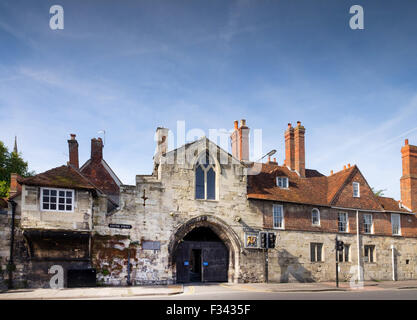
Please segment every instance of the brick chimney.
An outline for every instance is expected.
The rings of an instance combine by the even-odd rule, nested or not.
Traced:
[[[409,145],[408,139],[405,139],[405,145],[401,148],[402,158],[402,176],[400,180],[401,196],[402,203],[408,208],[412,210],[413,212],[417,212],[417,146]]]
[[[242,161],[249,161],[249,129],[246,125],[246,120],[242,118],[240,128],[238,125],[238,121],[234,121],[234,130],[231,135],[232,155],[236,158]]]
[[[91,139],[91,160],[94,162],[100,162],[103,158],[103,142],[101,138],[100,137],[96,139],[96,138]]]
[[[295,153],[294,151],[295,160],[294,164],[295,166],[295,170],[299,173],[301,177],[305,177],[305,128],[302,126],[300,121],[297,121],[297,126],[294,130],[294,131]]]
[[[79,167],[79,162],[78,147],[78,143],[76,139],[75,140],[76,136],[75,134],[70,134],[70,140],[68,140],[69,152],[69,164],[76,168],[77,170]]]
[[[9,197],[11,197],[15,195],[16,194],[21,191],[21,186],[17,181],[20,177],[18,174],[14,173],[11,174],[10,186]]]
[[[294,129],[291,124],[292,123],[288,123],[288,127],[286,131],[285,132],[285,154],[284,165],[288,167],[292,170],[296,169],[295,168],[295,154],[294,133]]]

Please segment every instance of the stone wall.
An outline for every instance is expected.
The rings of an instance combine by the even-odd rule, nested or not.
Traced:
[[[181,240],[185,233],[181,231],[184,226],[188,226],[189,230],[197,226],[210,226],[227,245],[231,259],[229,270],[229,281],[263,281],[263,265],[259,262],[260,250],[246,250],[243,245],[245,230],[262,230],[262,216],[250,210],[246,197],[246,178],[243,165],[207,140],[203,139],[198,142],[179,149],[175,152],[168,153],[159,163],[154,176],[136,176],[137,186],[121,186],[120,210],[110,215],[95,216],[95,234],[103,236],[125,236],[132,243],[137,244],[135,256],[139,261],[133,262],[132,277],[136,284],[161,283],[174,283],[176,278],[175,264],[172,259],[175,243]],[[195,180],[194,163],[201,153],[207,149],[213,148],[217,155],[216,189],[217,200],[195,200],[194,178]],[[108,273],[99,275],[107,284],[120,283],[126,276],[127,265],[123,261],[119,275],[112,278]],[[145,250],[143,244],[148,241],[157,241],[160,245],[160,250]],[[109,223],[116,224],[131,224],[133,229],[125,230],[107,228]],[[111,265],[109,257],[96,261],[100,266]],[[126,242],[121,250],[126,250],[130,245]],[[112,240],[108,239],[108,248]],[[144,196],[147,198],[144,205]],[[177,159],[187,159],[182,161]]]
[[[40,187],[28,186],[24,185],[22,188],[22,227],[30,229],[54,229],[77,230],[92,230],[92,216],[93,198],[90,191],[75,190],[74,201],[74,211],[72,212],[44,211],[40,210]]]

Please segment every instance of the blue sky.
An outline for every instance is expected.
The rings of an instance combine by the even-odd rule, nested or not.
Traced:
[[[124,183],[133,185],[136,174],[151,173],[155,128],[161,125],[175,130],[177,119],[186,121],[186,129],[232,128],[234,120],[245,118],[249,127],[263,131],[263,151],[277,149],[278,162],[282,164],[284,153],[284,132],[288,122],[301,121],[306,128],[306,165],[328,175],[331,170],[340,171],[346,163],[357,164],[371,185],[398,199],[400,194],[401,158],[400,149],[407,137],[411,144],[417,144],[417,25],[415,1],[276,0],[236,1],[219,0],[79,1],[2,1],[0,5],[0,139],[12,149],[14,134],[18,136],[19,148],[31,169],[41,172],[66,163],[68,155],[67,139],[70,133],[76,133],[80,146],[80,163],[89,158],[90,140],[100,130],[106,130],[105,158]],[[349,7],[361,3],[365,12],[365,30],[349,29]],[[54,3],[64,7],[65,30],[49,29],[49,9]]]

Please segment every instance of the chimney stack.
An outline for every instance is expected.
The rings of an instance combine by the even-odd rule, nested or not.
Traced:
[[[409,145],[408,140],[406,138],[405,143],[401,150],[402,156],[402,176],[400,180],[401,196],[402,203],[408,208],[412,210],[413,212],[417,212],[417,146]]]
[[[234,130],[231,136],[232,154],[233,156],[242,161],[249,161],[249,129],[246,125],[246,120],[242,118],[240,127],[238,127],[238,121],[234,121]]]
[[[68,140],[69,152],[69,164],[74,167],[74,168],[79,169],[79,162],[78,147],[78,143],[76,139],[76,135],[74,134],[70,134],[70,140]]]
[[[91,141],[91,160],[94,162],[101,162],[101,161],[103,158],[103,142],[101,138],[100,137],[98,138],[92,138]]]
[[[292,123],[288,123],[288,127],[286,131],[285,132],[285,157],[284,164],[292,170],[296,169],[295,168],[295,152],[294,133],[294,129],[291,124]]]
[[[21,191],[21,185],[20,185],[17,180],[21,177],[18,174],[14,173],[11,174],[10,186],[9,197],[11,197],[15,195],[16,194]]]
[[[155,157],[159,162],[159,157],[167,153],[168,145],[168,137],[169,129],[161,127],[158,127],[155,134],[155,140],[157,143],[157,147]]]
[[[301,177],[305,177],[305,128],[302,126],[300,121],[297,121],[297,126],[294,130],[294,142],[295,146],[294,150],[294,156],[295,160],[294,163],[295,169],[299,174]]]

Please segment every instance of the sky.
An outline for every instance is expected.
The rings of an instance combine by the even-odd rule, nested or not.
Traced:
[[[252,133],[257,129],[262,129],[262,149],[265,153],[275,148],[278,163],[282,164],[284,156],[284,132],[289,122],[301,121],[306,129],[306,166],[328,175],[330,170],[339,171],[347,164],[357,164],[371,186],[396,199],[400,199],[401,149],[405,138],[417,146],[417,1],[347,0],[146,0],[129,1],[103,0],[37,1],[1,0],[0,5],[0,139],[12,150],[16,134],[19,150],[31,169],[39,173],[68,162],[68,139],[70,133],[75,133],[80,146],[80,164],[90,158],[90,140],[105,133],[104,157],[124,184],[135,184],[135,174],[151,174],[155,148],[154,133],[158,126],[170,128],[175,136],[177,121],[185,121],[186,132],[196,127],[208,133],[209,129],[232,129],[234,120],[246,119]],[[364,30],[353,30],[349,27],[350,7],[356,4],[362,5],[364,12]],[[64,30],[53,30],[49,27],[50,7],[57,4],[64,8]]]

